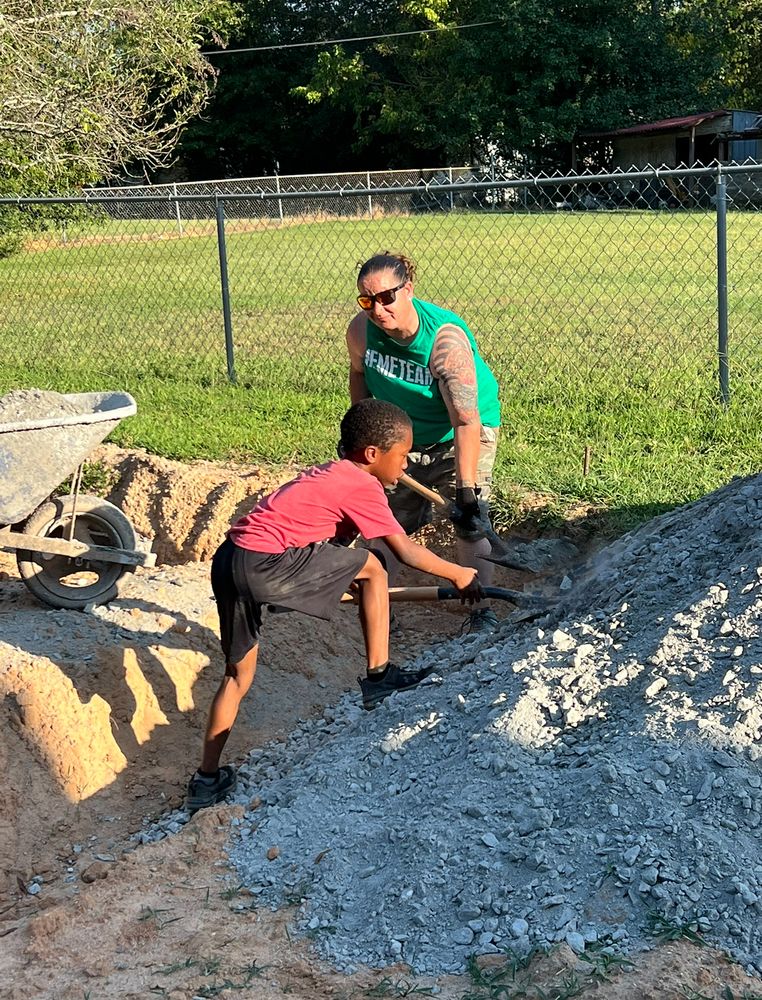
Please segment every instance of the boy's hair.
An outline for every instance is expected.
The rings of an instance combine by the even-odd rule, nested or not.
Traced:
[[[403,410],[392,403],[372,398],[368,398],[355,403],[345,414],[340,424],[341,436],[338,450],[341,457],[364,449],[369,446],[375,446],[386,452],[401,440],[406,431],[412,428],[411,420]]]

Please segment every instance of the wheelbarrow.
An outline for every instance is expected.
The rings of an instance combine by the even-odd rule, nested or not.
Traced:
[[[0,550],[15,552],[21,577],[34,596],[53,607],[80,610],[92,605],[107,603],[116,596],[122,575],[138,566],[154,566],[156,557],[150,550],[150,543],[142,543],[130,521],[118,507],[98,497],[80,493],[83,466],[88,454],[125,418],[137,412],[134,399],[126,392],[94,392],[63,395],[68,412],[57,416],[42,416],[10,422],[0,420]],[[47,497],[71,475],[71,491],[67,496]]]

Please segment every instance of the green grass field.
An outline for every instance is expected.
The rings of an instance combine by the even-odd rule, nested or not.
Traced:
[[[24,385],[67,390],[122,388],[136,396],[140,412],[116,430],[117,441],[173,457],[313,461],[332,455],[340,417],[347,405],[344,330],[354,310],[356,264],[381,249],[401,249],[419,263],[418,294],[458,311],[469,323],[501,383],[504,427],[497,476],[507,518],[518,487],[548,493],[554,510],[578,499],[602,504],[623,525],[698,496],[737,475],[759,470],[762,458],[762,292],[757,278],[762,251],[762,214],[730,213],[729,226],[731,406],[718,403],[714,218],[710,213],[461,214],[306,222],[276,228],[231,224],[227,242],[238,385],[226,381],[217,242],[209,225],[178,234],[174,221],[146,223],[105,220],[68,225],[65,244],[55,231],[33,241],[28,252],[0,261],[2,364],[0,391]],[[585,446],[592,455],[589,475],[581,474]]]

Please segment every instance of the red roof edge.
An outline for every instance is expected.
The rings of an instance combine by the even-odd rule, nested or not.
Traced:
[[[613,130],[580,133],[580,138],[610,138],[644,134],[650,134],[697,126],[707,120],[711,120],[732,114],[730,110],[722,109],[703,113],[666,119]]]

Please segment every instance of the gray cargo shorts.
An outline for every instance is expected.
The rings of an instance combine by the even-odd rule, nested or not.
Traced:
[[[420,451],[411,451],[408,456],[407,474],[422,484],[440,493],[450,502],[455,502],[455,449],[452,441],[430,446]],[[388,493],[389,504],[394,515],[407,534],[411,534],[433,520],[433,504],[401,483]],[[477,484],[481,489],[480,501],[488,501],[491,491],[493,469],[496,455],[499,432],[499,428],[481,426],[481,443],[477,471]]]

